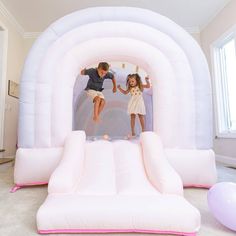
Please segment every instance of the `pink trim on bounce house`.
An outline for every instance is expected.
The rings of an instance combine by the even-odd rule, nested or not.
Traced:
[[[194,184],[188,184],[183,186],[185,187],[183,188],[204,188],[209,189],[214,185],[208,185]]]
[[[47,182],[32,182],[34,183],[20,184],[14,184],[16,185],[12,187],[10,191],[12,193],[16,192],[19,189],[25,187],[35,186],[42,185],[46,185],[49,183]],[[184,188],[204,188],[209,189],[213,186],[209,185],[205,185],[191,184],[187,184],[189,185],[184,185]]]
[[[192,236],[196,236],[196,232],[189,233],[187,232],[168,231],[157,230],[153,230],[135,229],[56,229],[52,230],[38,230],[38,233],[42,234],[61,233],[141,233],[160,234],[168,234],[177,235]]]
[[[16,184],[12,187],[10,191],[11,193],[15,193],[18,189],[25,187],[35,186],[42,185],[46,185],[49,183],[47,182],[32,182],[34,183],[20,184]]]

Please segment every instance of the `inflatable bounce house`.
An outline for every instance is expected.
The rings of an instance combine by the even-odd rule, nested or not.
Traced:
[[[38,211],[37,216],[38,232],[43,234],[56,233],[81,233],[134,232],[186,235],[196,235],[200,225],[200,212],[183,198],[183,187],[199,187],[210,188],[216,181],[215,157],[212,149],[212,113],[210,76],[207,63],[203,53],[196,41],[182,28],[167,18],[148,10],[128,7],[97,7],[82,10],[63,17],[54,23],[37,39],[26,60],[21,80],[18,148],[16,158],[14,177],[15,189],[25,186],[48,184],[48,196]],[[146,71],[152,80],[152,123],[153,130],[141,134],[139,140],[88,140],[84,131],[73,130],[73,92],[76,80],[81,69],[100,61],[125,61],[141,67]]]

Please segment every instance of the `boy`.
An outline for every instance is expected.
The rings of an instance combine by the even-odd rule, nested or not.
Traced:
[[[84,69],[81,71],[81,75],[88,75],[89,79],[87,85],[85,89],[87,93],[88,96],[92,98],[94,105],[94,109],[93,120],[96,122],[100,121],[99,120],[99,116],[104,107],[105,103],[105,98],[102,92],[103,88],[102,88],[104,80],[107,79],[111,79],[113,83],[113,93],[115,93],[117,89],[116,88],[116,81],[113,74],[109,71],[109,64],[106,62],[100,62],[97,68]]]

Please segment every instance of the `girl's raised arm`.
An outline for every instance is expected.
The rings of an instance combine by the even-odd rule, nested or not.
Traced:
[[[129,93],[129,92],[128,88],[127,90],[122,89],[120,85],[117,86],[117,87],[119,91],[123,94],[125,94],[125,95]]]
[[[142,86],[144,87],[142,88],[150,88],[150,86],[149,77],[145,77],[146,84]]]

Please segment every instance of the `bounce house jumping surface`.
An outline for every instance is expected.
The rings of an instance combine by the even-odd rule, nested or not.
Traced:
[[[199,211],[189,204],[182,196],[183,186],[210,187],[216,182],[215,158],[212,149],[212,119],[211,86],[207,62],[199,46],[189,34],[169,19],[148,10],[128,7],[102,7],[85,9],[66,16],[52,24],[36,41],[27,58],[21,80],[18,146],[15,165],[14,180],[16,187],[48,183],[49,195],[37,214],[38,231],[42,233],[111,232],[135,232],[195,235],[201,225]],[[140,139],[134,141],[124,140],[86,140],[84,131],[72,131],[73,113],[73,91],[75,82],[81,69],[102,60],[107,61],[126,61],[141,67],[152,77],[153,125],[153,132],[142,132]]]

